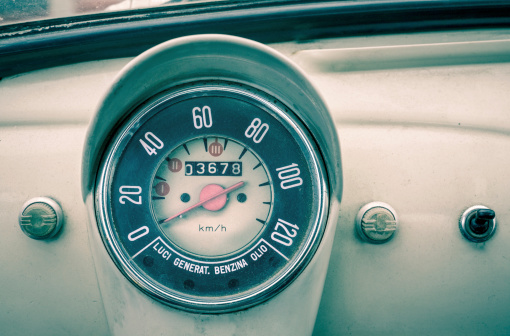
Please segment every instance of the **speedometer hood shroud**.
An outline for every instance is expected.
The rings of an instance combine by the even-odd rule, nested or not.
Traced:
[[[90,223],[89,233],[99,282],[103,293],[107,315],[112,327],[123,332],[135,330],[156,333],[179,324],[179,329],[182,333],[189,332],[196,323],[194,315],[157,303],[131,286],[115,268],[105,249],[97,230],[94,194],[95,181],[106,149],[116,130],[127,120],[136,109],[156,95],[198,82],[214,81],[236,83],[270,95],[289,108],[286,112],[298,119],[309,131],[324,163],[326,182],[329,188],[329,212],[324,215],[327,222],[320,244],[306,267],[288,287],[270,300],[244,311],[215,315],[204,324],[212,326],[218,323],[241,325],[257,334],[256,330],[264,324],[264,330],[282,335],[299,333],[310,334],[313,327],[327,268],[338,214],[342,187],[342,177],[339,144],[334,124],[321,97],[300,69],[273,49],[252,41],[236,37],[220,35],[201,35],[176,39],[162,44],[144,53],[129,63],[119,74],[103,100],[90,126],[86,140],[83,161],[82,192],[89,211]],[[156,327],[150,322],[156,320],[155,315],[166,322]],[[142,310],[151,315],[140,323],[139,314]],[[294,325],[291,329],[281,321],[294,320]],[[296,307],[294,311],[288,311],[289,306]]]

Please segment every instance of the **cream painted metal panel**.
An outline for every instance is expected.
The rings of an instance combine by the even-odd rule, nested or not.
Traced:
[[[0,128],[0,214],[2,229],[0,236],[0,326],[2,335],[100,335],[105,334],[107,327],[101,298],[97,284],[95,271],[89,247],[86,221],[87,217],[80,195],[80,162],[86,126],[16,126]],[[49,196],[59,201],[64,211],[65,221],[63,228],[57,236],[47,241],[34,240],[22,233],[18,223],[18,214],[24,202],[36,196]]]
[[[301,56],[311,50],[453,42],[498,40],[509,38],[506,31],[462,32],[336,39],[298,44],[273,45],[304,67],[333,112],[341,142],[344,171],[344,196],[328,274],[314,335],[349,334],[510,334],[509,255],[508,164],[510,120],[510,67],[508,63],[498,63],[369,71],[323,72]],[[128,59],[79,64],[29,73],[0,80],[0,215],[4,230],[0,236],[0,328],[5,335],[49,334],[105,335],[109,333],[88,245],[87,218],[80,191],[80,159],[87,124],[105,90]],[[19,230],[17,216],[22,204],[29,198],[43,195],[52,196],[60,202],[67,217],[61,235],[49,242],[30,240]],[[373,200],[388,202],[399,213],[400,229],[388,244],[375,246],[362,242],[355,234],[354,219],[360,207]],[[498,218],[498,228],[494,238],[483,244],[471,244],[460,235],[457,221],[464,209],[478,203],[493,207]],[[200,334],[201,319],[192,320]]]
[[[345,180],[340,220],[337,230],[327,278],[314,335],[372,334],[383,335],[407,334],[446,335],[460,334],[467,335],[510,334],[510,292],[507,287],[510,276],[510,226],[510,211],[507,203],[510,198],[508,160],[510,149],[510,137],[496,132],[480,131],[441,127],[419,127],[404,125],[362,125],[342,124],[338,126],[341,141]],[[354,222],[358,210],[365,204],[374,200],[384,201],[393,206],[400,216],[399,230],[391,241],[382,245],[373,245],[362,241],[355,233]],[[485,243],[471,243],[462,236],[458,227],[459,218],[465,209],[474,204],[483,204],[495,210],[499,225],[494,237]]]

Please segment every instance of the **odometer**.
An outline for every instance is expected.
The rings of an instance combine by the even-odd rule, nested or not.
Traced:
[[[136,108],[131,117],[116,133],[104,159],[103,168],[97,182],[96,197],[100,230],[104,242],[118,267],[137,287],[158,300],[183,309],[207,313],[232,311],[247,308],[271,297],[283,289],[301,272],[315,252],[324,229],[328,200],[323,164],[316,151],[314,142],[307,130],[288,108],[269,95],[249,88],[221,82],[199,84],[161,94]]]
[[[227,162],[205,161],[204,162],[198,161],[186,161],[185,164],[186,170],[185,175],[188,176],[242,176],[242,161]],[[224,147],[217,140],[214,144],[218,143],[217,147],[221,148],[222,151]],[[228,140],[229,139],[225,139],[225,145]]]

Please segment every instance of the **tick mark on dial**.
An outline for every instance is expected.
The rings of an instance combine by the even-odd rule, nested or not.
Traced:
[[[265,225],[266,222],[265,221],[258,218],[256,218],[257,221],[264,225]]]
[[[270,205],[271,205],[271,202],[263,202],[263,204]]]
[[[260,162],[252,169],[254,170],[260,167],[261,165],[262,167],[262,163]]]
[[[189,150],[186,144],[184,144],[182,145],[184,149],[187,153],[189,156],[190,154]]]
[[[259,183],[259,187],[267,186],[271,183],[268,181],[267,182],[260,184]]]
[[[223,147],[225,151],[227,147],[227,144],[229,140],[225,138],[224,144]]]
[[[205,138],[203,139],[205,150],[205,152],[208,152],[208,143],[207,138]]]
[[[155,176],[155,178],[163,181],[165,181],[167,180],[159,176]]]
[[[157,196],[152,196],[152,200],[161,200],[165,199],[165,197]]]
[[[245,154],[247,152],[247,148],[246,147],[244,148],[243,149],[239,157],[238,158],[240,161],[241,159]]]

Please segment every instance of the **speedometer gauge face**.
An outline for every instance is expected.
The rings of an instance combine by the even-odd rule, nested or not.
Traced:
[[[187,141],[171,152],[158,169],[154,178],[151,201],[152,200],[155,218],[166,237],[179,247],[198,256],[214,257],[228,254],[243,248],[262,232],[270,213],[272,202],[272,185],[263,163],[249,148],[227,137],[207,137],[207,136]]]
[[[324,231],[328,202],[324,171],[320,156],[308,131],[285,106],[273,98],[256,90],[224,83],[209,83],[164,93],[140,106],[114,137],[106,153],[96,187],[96,205],[100,232],[110,255],[124,275],[143,292],[160,301],[185,310],[206,313],[228,312],[247,308],[270,298],[286,287],[304,268],[313,256]]]

